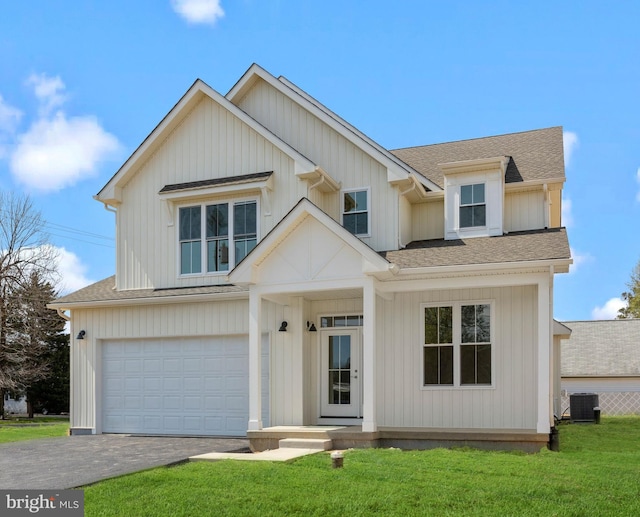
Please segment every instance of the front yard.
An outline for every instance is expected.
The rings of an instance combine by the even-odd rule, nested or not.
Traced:
[[[0,443],[4,443],[36,439],[63,436],[68,435],[69,423],[68,418],[52,417],[37,417],[33,419],[11,417],[5,420],[0,420]]]
[[[537,454],[483,452],[469,449],[420,451],[377,449],[347,451],[343,469],[332,469],[329,455],[325,453],[309,456],[288,464],[274,463],[227,461],[216,463],[191,463],[168,468],[160,468],[99,483],[85,488],[86,516],[112,516],[305,515],[396,515],[406,517],[414,515],[513,515],[521,516],[640,515],[640,418],[636,417],[604,418],[601,425],[561,425],[561,453],[555,453],[545,450]]]

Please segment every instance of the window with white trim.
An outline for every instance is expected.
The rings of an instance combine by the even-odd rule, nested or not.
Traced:
[[[368,235],[370,226],[369,193],[368,189],[360,189],[356,190],[343,191],[342,214],[342,221],[344,228],[354,235]]]
[[[181,275],[225,272],[241,261],[257,244],[257,200],[244,200],[242,201],[204,204],[179,208],[179,270]]]
[[[469,185],[461,185],[460,190],[459,223],[459,228],[466,228],[477,227],[486,225],[486,214],[485,191],[485,187],[484,183],[480,183]]]
[[[468,304],[453,303],[445,305],[422,307],[423,342],[423,387],[439,386],[492,386],[492,374],[491,303]]]

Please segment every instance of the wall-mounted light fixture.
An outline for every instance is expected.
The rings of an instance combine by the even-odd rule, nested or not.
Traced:
[[[287,331],[287,327],[288,325],[287,321],[282,321],[281,325],[279,329],[280,332],[285,332]]]
[[[307,330],[310,332],[317,332],[317,330],[315,324],[312,322],[307,321]]]
[[[78,334],[76,338],[78,340],[84,340],[85,338],[86,332],[85,330],[81,330]]]

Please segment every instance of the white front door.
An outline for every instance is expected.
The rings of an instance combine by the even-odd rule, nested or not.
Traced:
[[[361,396],[360,333],[358,329],[333,329],[331,330],[321,331],[321,385],[322,417],[356,418],[361,417]]]

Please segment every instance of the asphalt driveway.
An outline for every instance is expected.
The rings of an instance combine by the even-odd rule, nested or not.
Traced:
[[[173,464],[186,460],[191,456],[211,452],[221,452],[242,451],[248,449],[248,440],[237,438],[207,438],[151,437],[107,434],[103,435],[73,436],[0,444],[0,489],[23,489],[54,490],[78,487],[105,479],[154,467]]]

